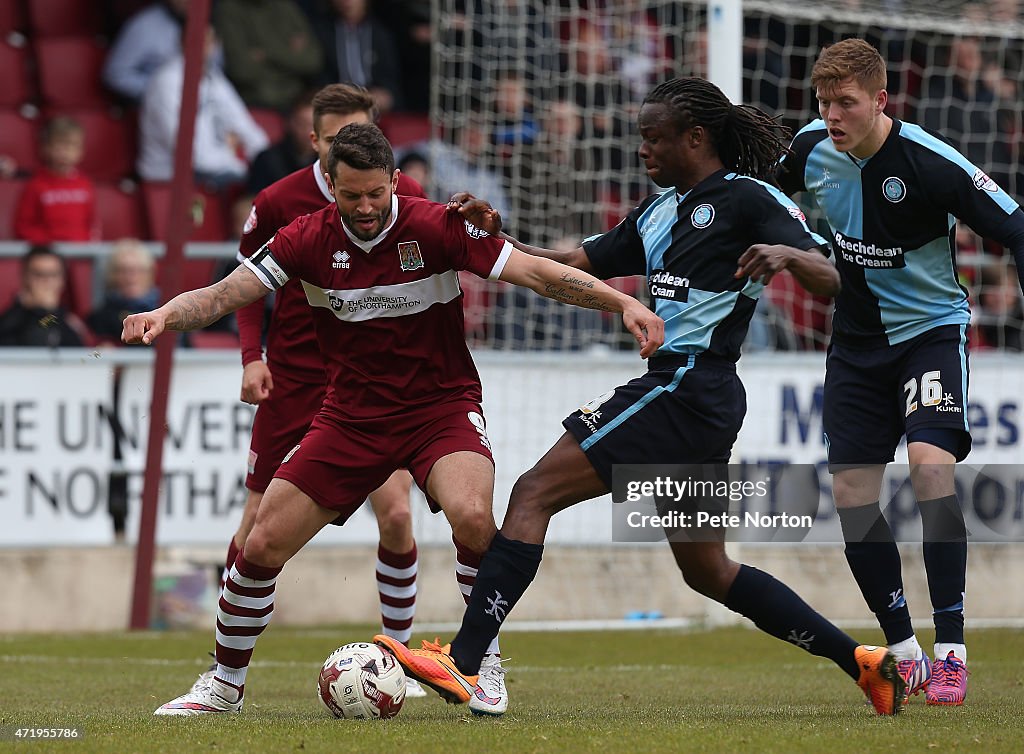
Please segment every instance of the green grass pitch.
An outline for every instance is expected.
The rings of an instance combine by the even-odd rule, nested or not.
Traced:
[[[23,636],[0,636],[0,725],[6,738],[0,750],[35,752],[330,752],[334,754],[400,752],[472,752],[482,754],[513,752],[857,752],[1024,752],[1024,631],[1002,629],[970,631],[970,677],[967,703],[961,708],[927,707],[920,695],[896,718],[876,718],[856,686],[830,663],[751,630],[736,628],[697,632],[667,631],[509,633],[501,638],[512,704],[503,719],[475,719],[465,707],[447,705],[434,695],[407,702],[398,718],[380,723],[330,719],[313,696],[319,665],[336,646],[373,635],[369,625],[308,631],[272,628],[260,640],[249,676],[243,714],[224,718],[154,718],[153,708],[185,691],[204,666],[202,658],[213,642],[209,632]],[[78,727],[85,735],[78,741],[11,741],[11,726]],[[874,631],[855,632],[861,641],[881,641]]]

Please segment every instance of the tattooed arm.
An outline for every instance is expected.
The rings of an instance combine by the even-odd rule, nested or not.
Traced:
[[[621,312],[625,326],[634,336],[641,347],[641,357],[649,357],[662,345],[664,338],[664,322],[637,300],[612,288],[588,273],[542,257],[533,256],[518,250],[513,250],[504,267],[499,279],[531,289],[543,296],[565,303],[587,308],[610,312]]]
[[[126,343],[141,343],[149,345],[165,330],[189,331],[206,327],[227,314],[234,311],[267,295],[271,291],[244,265],[239,265],[233,272],[221,281],[205,288],[184,292],[154,311],[129,315],[123,323],[122,341]]]

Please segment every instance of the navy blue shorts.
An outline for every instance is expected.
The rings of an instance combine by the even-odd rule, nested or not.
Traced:
[[[832,343],[827,356],[823,403],[823,425],[830,467],[840,465],[884,464],[893,461],[895,449],[904,435],[920,429],[953,430],[959,441],[951,451],[959,462],[969,454],[971,443],[966,414],[969,372],[969,360],[965,325],[947,325],[935,328],[905,342],[879,349],[859,350]]]
[[[745,392],[731,361],[706,355],[652,358],[647,373],[593,399],[565,419],[562,424],[575,438],[602,480],[611,490],[613,464],[696,464],[727,463],[746,411]]]

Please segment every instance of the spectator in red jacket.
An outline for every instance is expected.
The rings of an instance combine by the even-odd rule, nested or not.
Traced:
[[[28,181],[17,206],[14,221],[14,231],[16,238],[42,244],[57,241],[89,241],[98,238],[95,203],[95,189],[92,181],[77,170],[84,154],[84,132],[79,123],[70,117],[60,116],[49,121],[41,132],[43,166]]]

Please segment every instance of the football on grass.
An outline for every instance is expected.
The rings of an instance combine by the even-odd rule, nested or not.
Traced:
[[[317,693],[322,705],[336,717],[347,719],[388,719],[398,714],[405,699],[406,685],[404,671],[391,654],[371,643],[352,643],[338,648],[327,658],[319,675]]]

